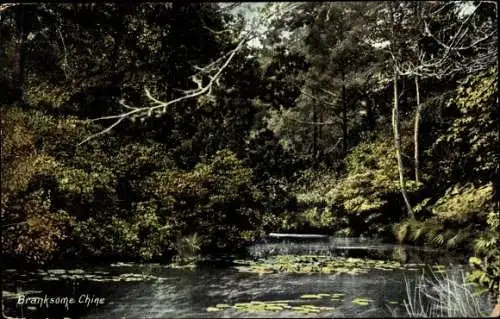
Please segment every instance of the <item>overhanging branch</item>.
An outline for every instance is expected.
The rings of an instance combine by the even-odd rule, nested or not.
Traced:
[[[127,105],[122,99],[119,103],[129,111],[115,115],[105,116],[88,120],[88,122],[106,120],[116,120],[113,123],[103,130],[89,136],[77,145],[81,145],[94,138],[109,132],[124,120],[130,118],[141,117],[149,117],[155,114],[160,115],[166,113],[168,107],[179,102],[201,96],[205,94],[211,95],[214,85],[217,85],[221,75],[236,55],[251,38],[250,32],[241,40],[235,48],[215,61],[204,67],[193,67],[199,72],[191,76],[191,80],[198,86],[196,88],[183,91],[183,95],[169,101],[163,101],[156,98],[152,95],[148,88],[145,88],[145,93],[150,103],[150,106],[140,107],[135,107]],[[209,80],[206,85],[202,85],[201,75],[208,76]]]

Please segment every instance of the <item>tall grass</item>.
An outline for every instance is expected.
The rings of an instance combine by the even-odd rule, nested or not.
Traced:
[[[404,306],[409,317],[486,317],[489,315],[488,310],[488,302],[486,298],[475,293],[473,284],[467,282],[465,273],[461,270],[460,272],[446,273],[442,275],[436,275],[433,271],[429,277],[424,274],[412,283],[405,277],[406,291],[406,300],[404,300]]]

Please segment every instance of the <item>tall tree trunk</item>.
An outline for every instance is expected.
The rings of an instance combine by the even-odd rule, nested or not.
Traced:
[[[323,138],[323,134],[322,129],[323,125],[318,125],[318,149],[317,160],[320,161],[322,160],[323,156],[323,146],[320,146],[321,142]],[[320,123],[324,122],[323,121],[323,114],[320,110],[320,112],[318,112],[318,118]]]
[[[313,167],[315,168],[317,164],[317,152],[318,132],[318,125],[313,125],[313,143],[312,147],[313,163]],[[313,122],[316,123],[317,121],[317,106],[315,100],[313,103]]]
[[[346,95],[345,77],[345,73],[343,69],[341,73],[342,83],[342,90],[341,94],[342,102],[342,121],[343,143],[343,152],[344,158],[347,154],[348,148],[348,142],[347,133],[348,135],[347,116]]]
[[[367,127],[369,131],[373,131],[375,128],[375,121],[376,123],[375,117],[375,113],[374,111],[376,107],[375,104],[375,99],[372,97],[367,96],[367,115],[366,113],[367,121]]]
[[[415,117],[414,130],[414,150],[415,180],[417,184],[420,183],[419,164],[419,142],[418,137],[419,139],[420,117],[421,109],[419,89],[419,81],[418,76],[415,76],[416,101],[417,105]]]
[[[399,127],[399,109],[398,90],[397,83],[398,79],[396,70],[394,70],[394,77],[393,81],[394,93],[394,101],[392,113],[392,123],[394,135],[396,154],[398,165],[399,176],[401,193],[403,197],[410,218],[414,219],[414,214],[407,195],[404,175],[402,158],[401,153],[401,141]]]

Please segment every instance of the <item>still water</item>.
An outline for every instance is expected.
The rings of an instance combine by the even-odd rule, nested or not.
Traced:
[[[173,269],[157,264],[135,264],[119,263],[111,265],[92,266],[63,269],[40,269],[28,272],[11,269],[3,270],[4,307],[7,315],[30,318],[183,318],[286,317],[372,317],[405,316],[403,301],[405,297],[405,279],[409,282],[422,275],[425,265],[433,265],[439,269],[445,266],[449,269],[462,269],[461,261],[448,256],[446,252],[412,247],[405,247],[365,240],[330,238],[306,241],[300,240],[292,241],[280,238],[253,246],[249,250],[249,260],[276,255],[326,255],[342,258],[353,257],[374,260],[397,260],[402,263],[418,265],[423,269],[371,269],[365,273],[354,274],[344,273],[244,273],[231,266],[206,265],[194,270],[186,269]],[[240,306],[252,302],[256,304],[264,302],[283,305],[269,311],[250,310]],[[27,299],[31,297],[41,297],[41,299]]]

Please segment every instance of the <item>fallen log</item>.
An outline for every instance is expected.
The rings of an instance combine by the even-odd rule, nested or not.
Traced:
[[[277,233],[269,233],[268,235],[269,237],[280,238],[325,238],[329,237],[327,235],[313,234],[297,234]]]

